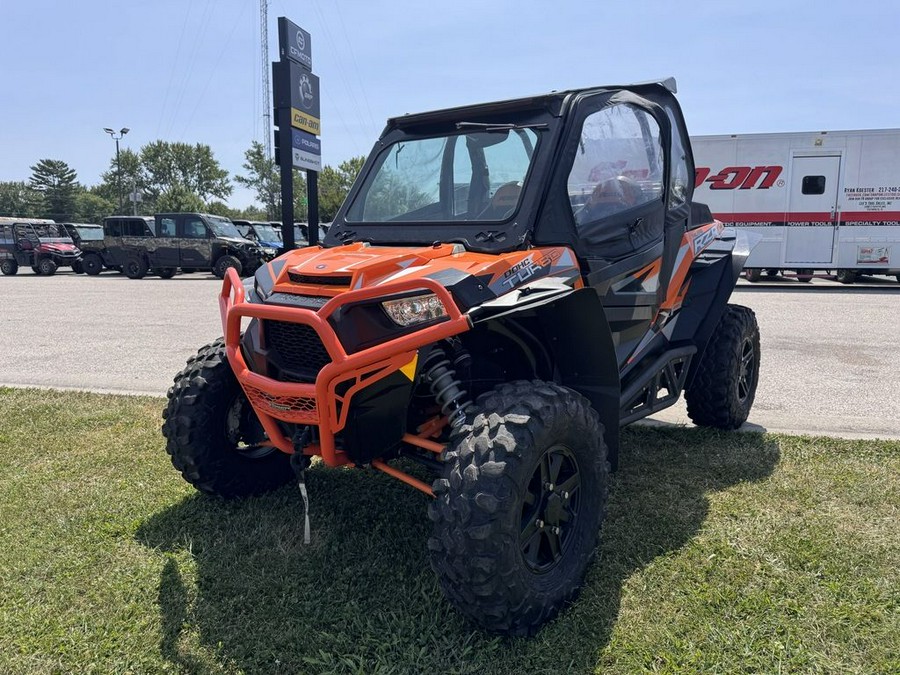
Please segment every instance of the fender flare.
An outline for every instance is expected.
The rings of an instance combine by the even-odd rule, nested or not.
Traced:
[[[611,330],[601,301],[594,289],[588,287],[559,294],[543,302],[527,302],[520,308],[512,307],[503,312],[502,316],[528,315],[537,319],[548,340],[547,349],[551,354],[561,384],[578,392],[587,398],[598,414],[603,425],[608,457],[612,470],[617,469],[619,452],[620,379],[616,352]],[[487,322],[499,316],[482,319]]]

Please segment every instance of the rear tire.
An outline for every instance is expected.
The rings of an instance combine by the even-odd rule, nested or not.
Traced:
[[[15,260],[11,259],[5,259],[0,262],[0,271],[3,275],[10,276],[15,275],[18,271],[19,266]]]
[[[84,271],[82,265],[81,260],[76,260],[71,265],[72,269],[75,274],[82,274]]]
[[[843,284],[850,284],[854,283],[857,279],[857,274],[855,270],[845,269],[839,269],[835,275],[835,280]]]
[[[103,268],[102,260],[98,254],[88,254],[82,257],[81,266],[86,274],[92,276],[99,275]]]
[[[40,260],[37,266],[38,274],[45,276],[53,276],[56,272],[58,268],[57,264],[51,258],[45,258]]]
[[[745,271],[745,276],[748,282],[758,282],[761,278],[762,274],[762,270],[758,268],[746,268]]]
[[[759,377],[760,355],[760,339],[758,325],[753,311],[746,307],[729,304],[708,343],[691,386],[685,393],[688,416],[695,424],[723,429],[737,429],[747,420],[754,400]]]
[[[532,635],[577,595],[596,549],[607,500],[609,466],[599,416],[584,396],[556,384],[538,381],[519,381],[501,385],[480,397],[475,418],[455,432],[446,455],[443,477],[434,483],[435,500],[429,507],[429,517],[434,523],[433,535],[428,542],[431,560],[447,599],[465,616],[488,631],[514,635]]]
[[[216,262],[212,270],[214,275],[220,279],[224,278],[228,268],[234,268],[240,277],[242,273],[242,264],[239,259],[231,255],[222,255]]]
[[[164,279],[169,279],[175,276],[178,268],[158,268],[153,270],[153,273]]]
[[[796,270],[796,281],[803,283],[808,283],[812,281],[814,271],[807,269]]]
[[[767,277],[774,277],[778,275],[779,271],[778,269],[767,269],[765,272]]]
[[[225,354],[224,340],[220,339],[199,350],[176,377],[167,395],[168,403],[163,415],[162,433],[167,439],[166,449],[173,464],[187,481],[200,491],[226,498],[242,497],[271,491],[291,481],[294,475],[288,455],[270,446],[259,445],[266,437],[258,420],[232,371]]]
[[[146,260],[138,256],[131,256],[126,261],[123,267],[124,273],[131,279],[141,279],[147,274],[148,266]]]

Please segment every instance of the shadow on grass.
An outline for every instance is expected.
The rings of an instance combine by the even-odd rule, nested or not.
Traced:
[[[309,480],[313,543],[303,546],[301,501],[295,488],[286,488],[261,498],[230,503],[196,494],[143,522],[136,535],[142,544],[168,552],[159,585],[159,606],[162,616],[161,655],[191,672],[202,670],[198,644],[224,666],[249,672],[442,672],[541,673],[592,671],[616,624],[624,580],[660,556],[679,549],[692,539],[708,514],[708,493],[768,477],[780,458],[777,445],[761,433],[730,434],[680,428],[630,428],[624,431],[620,469],[613,479],[608,518],[604,526],[601,554],[590,571],[581,598],[533,639],[505,639],[487,635],[466,624],[444,601],[428,563],[424,544],[430,527],[424,514],[427,498],[382,475],[356,470],[312,469]]]

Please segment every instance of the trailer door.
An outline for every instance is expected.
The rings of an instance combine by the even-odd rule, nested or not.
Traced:
[[[791,264],[831,264],[833,259],[836,231],[836,210],[838,195],[838,181],[840,169],[840,156],[820,156],[792,157],[789,204],[789,213],[786,224],[785,262]]]

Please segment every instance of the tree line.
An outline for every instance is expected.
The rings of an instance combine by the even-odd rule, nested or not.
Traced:
[[[229,217],[253,220],[281,220],[280,172],[274,160],[266,160],[263,144],[253,141],[245,154],[242,173],[233,176],[234,182],[251,190],[255,196],[255,203],[243,209],[232,209],[224,201],[233,191],[232,178],[215,158],[210,146],[158,140],[145,145],[138,151],[122,149],[117,162],[114,156],[97,185],[87,186],[77,181],[77,172],[62,160],[43,158],[31,167],[31,177],[22,181],[0,181],[0,216],[48,218],[61,222],[100,222],[104,217],[122,212],[130,214],[134,208],[128,196],[135,191],[141,193],[142,201],[137,203],[137,214],[150,214],[160,212],[206,212]],[[331,221],[366,159],[360,155],[343,162],[336,167],[325,166],[319,175],[319,217],[322,222]],[[294,221],[307,221],[306,185],[302,172],[293,172],[294,192]],[[120,194],[124,204],[120,210]]]

